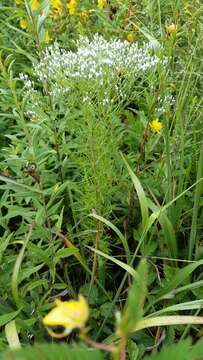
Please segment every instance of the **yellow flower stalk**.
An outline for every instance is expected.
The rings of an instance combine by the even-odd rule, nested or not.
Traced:
[[[152,131],[156,133],[160,133],[160,132],[163,127],[162,123],[160,122],[158,118],[150,122],[150,124],[149,124]]]
[[[57,338],[62,338],[69,334],[75,328],[83,329],[89,315],[89,308],[87,303],[85,299],[82,295],[79,294],[78,301],[73,300],[65,301],[56,300],[55,303],[56,307],[49,312],[43,319],[43,323],[47,328],[50,335]],[[61,326],[65,329],[61,334],[55,333],[51,328],[57,326]]]
[[[20,22],[20,27],[24,30],[26,30],[28,27],[28,23],[26,19],[21,19]]]
[[[78,6],[78,4],[77,0],[68,0],[67,3],[67,7],[70,15],[73,15],[71,16],[75,15],[76,10]]]
[[[106,4],[106,0],[98,0],[98,7],[101,11],[105,6]]]

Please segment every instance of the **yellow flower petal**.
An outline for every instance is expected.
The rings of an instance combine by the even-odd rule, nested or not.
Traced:
[[[153,132],[160,133],[160,132],[163,127],[162,123],[160,122],[158,118],[156,119],[155,119],[151,122],[149,123],[150,127]]]
[[[68,0],[67,3],[67,7],[70,15],[75,15],[76,10],[78,6],[78,4],[77,0]]]
[[[40,1],[38,0],[32,0],[31,3],[31,7],[33,11],[36,11],[40,6]]]
[[[51,8],[52,6],[54,16],[62,16],[63,12],[63,2],[62,4],[61,0],[51,0]]]
[[[20,22],[20,27],[24,30],[28,28],[28,23],[26,19],[21,19]]]
[[[78,328],[80,329],[84,327],[89,315],[89,310],[88,305],[85,299],[82,295],[79,295],[78,301],[72,300],[63,302],[59,300],[55,300],[56,307],[49,312],[44,318],[43,321],[44,325],[49,326],[63,326],[65,330],[62,334],[57,334],[64,336],[71,332],[73,329]],[[56,334],[50,329],[49,329],[50,334]]]
[[[83,11],[78,14],[81,19],[85,21],[88,20],[89,16],[89,13],[87,11]]]
[[[106,0],[98,0],[98,7],[101,11],[105,6],[106,4]]]
[[[134,41],[134,37],[132,33],[130,33],[127,35],[127,39],[129,42],[133,42]]]
[[[47,45],[50,41],[51,40],[49,34],[47,30],[45,33],[45,43],[47,43]]]
[[[169,35],[176,32],[177,30],[177,26],[173,23],[169,25],[166,27],[167,34]]]

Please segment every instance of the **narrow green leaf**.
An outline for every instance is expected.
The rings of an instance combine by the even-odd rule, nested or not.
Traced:
[[[203,181],[197,183],[195,191],[194,202],[192,218],[191,231],[190,230],[189,249],[189,253],[188,255],[189,261],[192,257],[192,252],[195,244],[197,231],[197,223],[198,213],[200,205],[200,199],[202,195],[203,189]],[[197,175],[197,181],[201,179],[203,176],[203,147],[202,145],[200,152],[199,160],[198,164]]]
[[[157,219],[161,226],[165,236],[165,238],[167,242],[169,251],[170,251],[170,256],[174,258],[177,258],[177,246],[176,235],[172,224],[168,217],[167,218],[166,212],[161,212],[161,207],[160,209],[150,200],[148,200],[149,206],[149,207],[153,212],[157,214],[160,213],[160,214],[157,218]]]
[[[203,317],[193,316],[189,316],[178,315],[174,316],[163,316],[147,318],[142,319],[138,321],[134,329],[133,328],[133,332],[135,332],[142,329],[153,327],[161,326],[178,325],[186,325],[190,324],[201,325],[203,324]]]
[[[128,163],[124,157],[122,153],[121,152],[121,156],[127,168],[133,182],[135,189],[136,190],[140,205],[142,216],[142,221],[143,229],[146,225],[149,217],[148,205],[148,202],[144,191],[142,186],[138,178],[134,173]]]
[[[185,281],[184,280],[188,278],[192,273],[194,271],[200,266],[203,265],[203,260],[199,260],[188,265],[181,269],[177,272],[175,277],[170,281],[168,281],[165,285],[158,293],[155,300],[152,301],[147,308],[146,311],[147,312],[149,308],[162,299],[167,295],[170,295],[171,292],[173,296],[173,294],[174,290],[181,284]]]
[[[13,320],[6,324],[5,328],[5,332],[6,336],[9,346],[12,350],[19,349],[21,347],[17,331],[15,323],[15,321]]]
[[[142,259],[137,269],[135,278],[132,286],[129,292],[128,296],[123,312],[121,319],[118,325],[117,333],[122,334],[120,335],[125,337],[131,332],[132,332],[135,327],[137,322],[141,319],[143,312],[143,308],[145,300],[147,293],[147,264],[146,259]]]
[[[21,264],[23,260],[25,250],[32,233],[32,226],[30,226],[30,229],[27,235],[23,245],[16,260],[14,267],[12,276],[11,283],[12,294],[17,306],[20,307],[21,302],[20,301],[18,289],[18,281]]]
[[[17,311],[5,314],[0,316],[0,326],[3,326],[12,320],[20,313],[21,309],[18,309]]]
[[[129,247],[127,241],[125,237],[120,231],[117,227],[108,220],[99,215],[93,213],[88,216],[90,216],[94,218],[99,220],[112,229],[117,235],[121,241],[125,250],[127,256],[130,257],[130,252]]]
[[[203,306],[203,299],[199,299],[201,300],[196,300],[188,302],[184,302],[179,304],[172,305],[164,308],[163,309],[153,313],[149,317],[153,315],[154,316],[158,316],[168,312],[181,311],[197,309],[201,309]]]
[[[113,262],[125,270],[131,275],[135,278],[136,278],[137,274],[137,273],[132,267],[121,261],[111,256],[106,254],[101,251],[91,247],[87,246],[86,246],[87,248],[96,253]]]
[[[9,184],[16,185],[16,187],[20,187],[28,190],[32,192],[43,193],[43,192],[33,187],[29,186],[25,184],[20,183],[11,178],[7,177],[3,175],[0,175],[0,181],[1,181],[5,182]],[[15,190],[18,191],[18,189]]]

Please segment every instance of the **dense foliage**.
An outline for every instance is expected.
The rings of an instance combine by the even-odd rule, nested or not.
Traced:
[[[202,236],[203,214],[202,82],[202,28],[203,6],[199,0],[188,1],[182,0],[105,1],[47,0],[0,0],[0,240],[0,353],[0,359],[85,359],[141,359],[160,360],[164,359],[195,360],[203,357],[202,332],[203,280],[202,276],[203,256]],[[56,333],[68,336],[49,345],[50,339],[42,320],[53,307],[56,299],[64,301],[77,298],[81,293],[89,304],[79,307],[82,315],[85,311],[84,324],[65,326],[61,321],[51,329]],[[68,305],[68,309],[74,304],[77,312],[80,300]]]

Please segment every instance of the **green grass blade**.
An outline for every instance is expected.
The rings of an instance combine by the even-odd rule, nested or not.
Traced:
[[[188,257],[190,261],[192,258],[192,252],[196,241],[197,229],[197,225],[198,213],[200,205],[200,200],[203,190],[203,180],[202,182],[198,182],[196,186],[194,198],[194,203],[191,228],[190,234],[189,245],[189,252]],[[199,181],[203,176],[203,146],[201,147],[198,165],[197,176],[197,181]]]
[[[23,245],[18,256],[17,257],[14,267],[12,277],[11,284],[12,294],[18,308],[19,306],[20,308],[21,304],[18,288],[18,282],[19,274],[20,270],[24,255],[25,250],[28,243],[32,234],[32,232],[33,226],[31,225],[28,233],[25,240]]]
[[[147,223],[149,216],[148,206],[148,202],[143,188],[138,178],[134,173],[126,160],[122,153],[121,152],[121,156],[128,170],[129,174],[131,178],[136,191],[138,197],[141,210],[142,217],[142,221],[143,229]]]
[[[117,234],[123,245],[125,251],[128,258],[129,260],[130,256],[130,252],[129,247],[127,241],[125,237],[115,225],[110,222],[110,221],[99,215],[93,213],[88,216],[90,216],[102,222],[109,227]]]
[[[137,272],[130,266],[119,260],[118,260],[114,257],[106,254],[101,251],[91,247],[87,246],[86,246],[87,248],[101,256],[102,256],[107,259],[111,261],[116,264],[122,268],[135,278],[136,278],[137,274]]]

